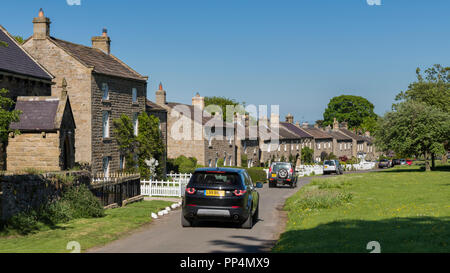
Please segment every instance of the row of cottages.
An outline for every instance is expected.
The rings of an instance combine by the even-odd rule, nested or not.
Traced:
[[[221,117],[208,115],[205,110],[205,99],[197,93],[192,99],[192,104],[190,105],[177,102],[167,102],[167,94],[161,83],[156,93],[155,107],[159,107],[166,110],[167,118],[165,124],[167,132],[167,158],[176,158],[180,156],[192,157],[196,158],[199,165],[214,167],[218,165],[219,161],[223,161],[224,166],[237,166],[237,151],[234,138],[233,123],[223,122]]]
[[[335,120],[332,129],[330,125],[324,129],[317,126],[312,127],[305,123],[301,125],[298,122],[294,124],[294,118],[290,113],[286,118],[286,122],[280,122],[278,115],[272,115],[269,122],[266,117],[260,118],[259,125],[263,127],[267,124],[266,129],[258,131],[258,126],[249,126],[248,115],[242,123],[247,125],[246,137],[237,141],[237,145],[239,153],[239,158],[244,158],[247,162],[248,167],[266,165],[271,162],[276,161],[287,161],[294,162],[298,165],[302,164],[301,159],[301,152],[303,148],[307,147],[313,150],[314,154],[313,158],[315,162],[322,162],[328,155],[333,154],[337,157],[358,158],[368,160],[376,160],[380,154],[375,149],[372,138],[368,132],[362,135],[348,129],[347,123],[343,122],[340,124]],[[258,132],[257,137],[252,138],[248,131]]]
[[[51,22],[40,9],[38,17],[33,19],[33,35],[24,41],[22,46],[16,43],[12,37],[2,28],[0,39],[6,41],[10,46],[0,49],[0,87],[10,89],[10,96],[17,100],[16,108],[23,112],[19,124],[11,124],[12,128],[23,133],[19,136],[12,136],[9,141],[7,157],[4,164],[8,170],[25,169],[26,164],[16,164],[13,158],[17,151],[22,151],[22,157],[33,162],[41,161],[47,171],[69,169],[77,162],[89,166],[93,173],[102,172],[106,174],[122,170],[125,166],[125,159],[113,137],[113,120],[118,118],[123,114],[128,115],[133,120],[134,132],[138,135],[138,115],[145,111],[160,118],[160,128],[165,141],[167,141],[167,130],[165,126],[167,110],[146,99],[148,77],[139,74],[111,53],[111,40],[105,28],[101,36],[91,38],[92,46],[86,46],[62,40],[51,36],[50,26]],[[46,146],[55,137],[60,139],[59,167],[53,162],[54,152],[42,153],[31,146]],[[41,133],[41,144],[26,145],[23,141],[29,137],[25,132]],[[53,137],[50,133],[57,132],[58,136]],[[35,164],[32,167],[42,167]],[[27,96],[41,96],[32,98]]]

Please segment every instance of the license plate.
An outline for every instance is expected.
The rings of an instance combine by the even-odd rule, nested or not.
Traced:
[[[213,190],[206,190],[205,192],[205,196],[216,196],[221,197],[225,196],[225,191]]]
[[[329,167],[328,166],[324,166],[325,169]]]
[[[272,177],[277,177],[277,175],[276,174],[272,174]]]

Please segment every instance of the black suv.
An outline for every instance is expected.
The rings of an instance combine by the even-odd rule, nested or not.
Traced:
[[[269,170],[268,176],[269,183],[269,187],[276,187],[280,184],[285,185],[290,185],[290,187],[295,188],[297,185],[297,174],[295,170],[295,166],[291,163],[283,162],[273,162],[270,167]]]
[[[255,189],[264,187],[262,183],[256,183],[256,188],[246,170],[241,169],[223,168],[200,168],[195,171],[187,186],[185,193],[183,197],[182,208],[181,223],[183,227],[190,227],[197,221],[214,221],[233,222],[239,224],[243,228],[252,228],[253,224],[258,220],[259,206],[259,194]]]

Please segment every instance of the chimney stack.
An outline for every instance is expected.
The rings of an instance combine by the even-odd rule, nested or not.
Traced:
[[[296,126],[300,128],[301,127],[299,122],[298,120],[295,124]]]
[[[339,129],[339,124],[336,118],[334,118],[333,127],[333,131],[338,131]]]
[[[303,130],[304,129],[308,129],[309,127],[309,123],[307,122],[303,122],[302,125]]]
[[[314,128],[319,129],[319,124],[315,123],[314,126]]]
[[[205,104],[204,97],[201,97],[199,93],[197,93],[192,99],[192,105],[198,107],[202,110],[204,110],[205,106]]]
[[[163,90],[162,82],[161,84],[160,82],[158,90],[156,92],[156,104],[162,106],[166,105],[166,92],[167,91]]]
[[[344,129],[348,129],[348,123],[344,121],[344,122],[341,123],[341,127]]]
[[[102,32],[102,36],[98,36],[92,37],[92,47],[95,48],[102,50],[104,52],[109,55],[110,54],[111,40],[108,35],[107,33],[107,29],[105,27]]]
[[[278,114],[272,113],[271,112],[270,125],[272,127],[279,127],[280,121],[280,116]]]
[[[45,17],[42,7],[39,11],[38,17],[34,18],[33,21],[33,26],[34,30],[33,35],[33,39],[40,40],[46,39],[50,34],[50,26],[51,22],[49,18]]]
[[[286,122],[292,124],[294,123],[294,117],[293,115],[289,113],[286,117]]]

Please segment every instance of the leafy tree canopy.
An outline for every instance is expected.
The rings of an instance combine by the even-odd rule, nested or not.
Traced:
[[[417,68],[416,73],[417,77],[417,81],[410,84],[407,90],[399,93],[396,97],[396,101],[404,101],[413,100],[437,107],[443,111],[450,113],[450,67],[444,67],[436,63],[434,66],[425,70],[424,75],[421,72],[420,68]]]
[[[308,147],[303,147],[301,151],[301,163],[304,164],[313,164],[314,162],[314,158],[313,160],[314,154],[314,150]]]
[[[374,112],[374,105],[366,99],[362,97],[358,96],[348,95],[340,95],[342,96],[335,97],[331,99],[323,115],[324,119],[323,126],[333,125],[334,117],[340,122],[347,121],[349,128],[353,129],[354,128],[359,129],[365,120],[366,118],[371,119],[377,119],[377,116]],[[366,124],[367,122],[370,120],[366,120]]]
[[[222,112],[222,116],[224,121],[232,122],[232,120],[227,120],[227,114],[226,109],[228,104],[235,107],[241,103],[239,103],[233,99],[231,99],[223,97],[214,96],[212,97],[205,97],[205,107],[212,106],[210,105],[215,105],[219,106]],[[213,115],[217,113],[209,109],[209,111],[208,112]],[[236,113],[232,113],[233,115]]]
[[[450,114],[442,111],[435,106],[431,106],[420,102],[410,100],[398,104],[396,108],[391,112],[386,113],[384,117],[380,118],[378,128],[375,135],[375,143],[380,150],[387,151],[392,150],[399,154],[413,156],[425,155],[427,171],[430,169],[428,159],[431,154],[440,154],[444,153],[444,142],[449,140],[450,136]]]

